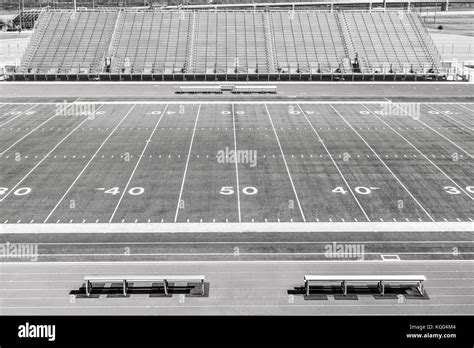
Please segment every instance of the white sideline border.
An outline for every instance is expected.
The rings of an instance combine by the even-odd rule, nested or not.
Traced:
[[[175,105],[186,105],[190,104],[195,105],[199,104],[206,105],[216,105],[221,104],[228,105],[233,103],[240,105],[285,104],[300,104],[317,105],[340,104],[354,104],[358,105],[367,104],[381,104],[414,103],[422,105],[465,105],[474,106],[474,102],[451,102],[425,101],[421,102],[413,101],[402,101],[398,102],[387,99],[375,100],[313,100],[315,101],[300,99],[305,97],[295,98],[288,98],[283,100],[273,99],[252,100],[242,101],[232,99],[224,100],[205,100],[199,99],[187,100],[138,100],[122,101],[118,100],[114,101],[107,97],[100,99],[87,101],[80,99],[89,97],[70,97],[66,96],[60,98],[77,98],[65,104],[88,104],[123,105],[143,104],[144,105],[166,104]],[[4,105],[54,105],[63,104],[62,100],[55,102],[8,102]]]
[[[366,85],[434,85],[438,86],[443,85],[472,85],[472,82],[454,81],[433,82],[419,81],[406,81],[402,82],[386,81],[288,81],[253,81],[249,82],[237,81],[204,81],[182,80],[176,80],[172,81],[5,81],[3,85],[85,85],[89,84],[94,85],[134,85],[178,85],[182,84],[189,85],[220,85],[224,84],[243,85],[305,85],[309,84],[318,85],[339,85],[343,84]],[[160,74],[154,74],[158,76]]]
[[[100,223],[30,224],[0,224],[0,234],[36,234],[99,233],[103,234],[108,233],[208,233],[234,233],[257,232],[296,233],[309,232],[313,233],[322,232],[474,232],[474,222],[323,222],[315,223],[311,222],[251,223],[242,223]]]
[[[9,105],[28,105],[32,104],[37,105],[55,105],[62,104],[85,104],[90,105],[90,104],[125,105],[130,105],[141,104],[146,105],[150,104],[152,105],[156,104],[160,105],[165,104],[177,105],[186,104],[190,104],[195,105],[200,104],[205,105],[209,104],[210,105],[222,104],[226,105],[235,104],[253,105],[274,104],[324,104],[388,104],[392,103],[391,101],[386,99],[376,100],[334,100],[308,101],[295,99],[275,100],[270,99],[266,100],[239,101],[230,99],[228,100],[215,100],[203,101],[198,99],[194,100],[146,100],[114,101],[112,100],[104,101],[100,99],[87,101],[88,100],[79,100],[82,98],[76,98],[75,100],[64,103],[60,101],[56,102],[21,102],[5,103]],[[111,98],[104,97],[104,99],[109,99]]]
[[[0,265],[4,268],[7,266],[20,266],[23,270],[25,266],[41,267],[42,266],[54,266],[61,267],[65,264],[82,266],[83,265],[112,265],[114,266],[118,264],[125,265],[146,265],[150,266],[163,264],[164,265],[175,265],[189,264],[193,265],[200,264],[259,264],[272,264],[276,263],[285,264],[368,264],[376,264],[383,265],[388,263],[381,260],[294,260],[243,260],[239,261],[225,260],[182,260],[178,261],[60,261],[62,262],[54,261],[20,262],[1,262]],[[462,264],[474,264],[474,260],[403,260],[396,262],[396,265],[409,264],[444,264],[442,263],[451,264],[455,263]],[[10,273],[0,273],[0,275],[5,275]]]

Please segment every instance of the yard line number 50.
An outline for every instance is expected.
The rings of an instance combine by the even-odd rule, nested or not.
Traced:
[[[249,186],[248,187],[244,187],[242,188],[242,192],[247,195],[254,195],[258,193],[258,192],[257,188]],[[230,186],[226,187],[222,187],[220,191],[220,194],[226,195],[230,195],[234,194],[234,187]]]

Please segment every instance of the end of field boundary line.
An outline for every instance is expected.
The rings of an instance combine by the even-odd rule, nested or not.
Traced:
[[[34,224],[0,224],[0,234],[52,234],[75,233],[192,233],[232,233],[255,232],[294,233],[343,232],[474,232],[474,222],[326,222],[314,223],[310,222],[302,223],[295,222],[291,223],[247,223],[242,223],[96,223]]]

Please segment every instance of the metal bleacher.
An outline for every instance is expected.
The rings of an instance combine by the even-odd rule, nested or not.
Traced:
[[[186,52],[189,27],[190,12],[162,11],[164,12],[154,11],[152,12],[126,12],[122,14],[121,22],[116,31],[116,40],[109,51],[109,56],[113,57],[111,73],[148,73],[165,74],[182,73],[186,62]]]
[[[292,77],[322,75],[373,74],[436,74],[440,65],[436,50],[429,45],[430,38],[417,15],[404,11],[277,11],[234,11],[132,10],[119,10],[43,11],[38,19],[33,37],[17,72],[21,74],[54,74],[59,75],[82,74],[97,74],[109,78],[127,76],[150,76],[158,78],[179,78],[204,79],[210,78],[231,79],[241,76],[269,79],[285,75]],[[359,63],[357,71],[352,64],[356,56]],[[106,58],[112,63],[105,67]]]
[[[195,12],[192,62],[187,72],[195,74],[235,74],[240,73],[247,74],[264,73],[268,73],[268,66],[266,50],[266,41],[263,22],[263,13],[222,11],[217,12]]]
[[[34,36],[20,66],[21,71],[36,73],[53,74],[86,73],[91,73],[98,68],[100,61],[111,38],[117,12],[108,12],[104,13],[91,11],[77,12],[59,12],[49,11],[43,13],[38,21]]]
[[[41,13],[41,11],[32,9],[33,10],[29,10],[23,11],[21,13],[14,17],[12,21],[14,26],[23,29],[21,30],[26,29],[28,30],[33,28],[36,21]]]
[[[432,68],[437,71],[439,62],[436,62],[426,44],[425,39],[420,33],[420,29],[416,24],[419,20],[416,15],[405,12],[390,12],[372,11],[371,13],[359,11],[360,12],[346,12],[342,14],[345,18],[349,30],[352,36],[354,47],[364,64],[367,73],[376,72],[401,73],[412,72],[425,73]]]

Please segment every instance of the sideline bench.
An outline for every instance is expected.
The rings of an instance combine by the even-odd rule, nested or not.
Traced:
[[[377,276],[369,275],[305,275],[304,278],[306,295],[309,296],[310,292],[310,283],[315,282],[340,282],[343,293],[346,297],[347,293],[347,283],[377,283],[379,289],[382,296],[384,296],[386,283],[394,283],[398,284],[402,283],[415,284],[417,289],[422,297],[424,294],[424,282],[426,282],[426,277],[422,275],[375,275]]]
[[[190,85],[192,86],[179,86],[175,93],[181,94],[186,93],[190,93],[194,94],[199,93],[210,93],[221,94],[223,93],[220,86],[196,86]]]
[[[84,276],[86,295],[88,298],[92,289],[92,283],[95,282],[104,282],[104,283],[121,282],[123,283],[123,295],[126,296],[127,292],[128,282],[163,282],[165,294],[168,295],[168,282],[172,281],[183,282],[185,281],[190,282],[201,282],[201,292],[204,296],[204,287],[205,275],[111,275],[93,276]]]

